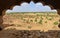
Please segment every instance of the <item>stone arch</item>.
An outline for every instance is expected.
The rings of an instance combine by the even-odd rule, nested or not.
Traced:
[[[1,8],[0,12],[0,16],[1,16],[0,20],[2,20],[0,23],[0,25],[3,25],[3,19],[2,19],[5,14],[5,12],[7,9],[11,9],[12,10],[15,5],[21,5],[21,3],[25,2],[30,3],[31,0],[24,0],[26,1],[20,0],[15,1],[17,0],[12,0],[8,1],[10,0],[7,1],[5,0],[6,5],[5,3],[5,5],[1,5],[0,10]],[[41,1],[36,0],[32,0],[34,3],[41,2],[44,6],[47,5],[51,7],[51,9],[56,9],[59,15],[60,15],[60,9],[57,2],[55,0],[55,2],[54,4],[53,0],[49,1],[45,0],[47,1],[43,0],[39,0]],[[1,1],[1,4],[3,4],[3,1]],[[58,6],[53,5],[55,4],[56,3],[56,5]],[[59,9],[58,10],[58,8],[59,8]]]
[[[18,2],[18,4],[15,4],[8,7],[5,7],[7,8],[2,10],[2,15],[4,16],[5,15],[5,11],[8,9],[12,10],[14,6],[17,6],[15,5],[20,6],[21,4],[22,3],[27,2],[25,3],[30,3],[30,0],[29,2],[25,1],[21,1],[23,2]],[[55,9],[55,8],[56,7],[50,4],[46,4],[46,2],[42,1],[38,1],[40,2],[44,5],[42,6],[48,5],[51,9],[51,10]],[[56,9],[57,11],[57,15],[58,13],[60,15],[59,11],[60,13],[60,9]],[[33,1],[35,3],[39,3],[34,1]]]

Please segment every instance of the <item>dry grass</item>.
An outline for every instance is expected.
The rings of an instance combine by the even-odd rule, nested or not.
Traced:
[[[44,31],[53,30],[60,30],[57,26],[59,23],[58,19],[59,21],[60,17],[59,15],[58,17],[58,15],[54,13],[55,14],[52,13],[47,15],[47,13],[43,14],[45,13],[23,13],[25,14],[19,13],[21,14],[18,13],[16,14],[6,14],[3,18],[4,21],[3,24],[14,24],[15,26],[6,27],[5,29],[12,28],[16,28],[18,30],[39,30],[43,31],[44,29]],[[56,22],[57,20],[57,24]],[[17,25],[17,26],[16,27],[16,25]]]

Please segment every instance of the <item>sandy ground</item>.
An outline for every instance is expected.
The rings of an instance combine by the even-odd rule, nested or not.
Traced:
[[[28,35],[27,35],[29,32],[25,32],[23,31],[21,32],[21,30],[30,30],[31,31],[31,30],[40,30],[41,31],[47,32],[48,30],[60,30],[60,28],[58,28],[59,20],[60,19],[60,16],[52,16],[53,18],[52,18],[49,16],[46,17],[46,16],[43,16],[41,17],[41,16],[32,13],[32,14],[30,13],[29,14],[24,14],[24,15],[23,14],[15,14],[15,15],[13,14],[13,15],[6,15],[3,17],[3,20],[4,21],[3,24],[5,24],[7,27],[4,28],[2,31],[0,31],[0,38],[22,38],[23,37],[23,38],[27,38],[28,37]],[[44,38],[47,36],[47,38],[53,38],[54,37],[54,38],[56,38],[55,36],[56,36],[55,34],[57,34],[57,32],[55,33],[55,32],[53,32],[51,33],[51,36],[48,35],[48,34],[45,33],[44,34],[42,33],[43,34],[42,37],[40,36],[41,38],[43,38],[43,35],[45,36]],[[38,32],[38,31],[37,32],[34,31],[33,33],[31,32],[32,35],[29,35],[29,38],[31,36],[32,38],[38,38],[39,35],[37,35],[38,34],[40,33],[41,36],[41,32]],[[59,33],[60,33],[60,31],[58,31],[59,32],[57,36],[59,37]],[[56,23],[54,24],[54,22],[57,22],[58,24],[57,24]],[[52,35],[55,35],[53,37],[51,37]],[[37,22],[34,20],[37,19]],[[54,15],[54,14],[51,14],[51,15]],[[49,20],[50,17],[51,19]],[[40,20],[42,20],[41,22]],[[35,34],[34,36],[33,34]],[[46,35],[44,35],[44,34],[46,34]],[[40,21],[40,24],[39,21]],[[49,34],[50,34],[50,31]],[[33,20],[31,21],[31,20]],[[36,32],[34,33],[34,32]],[[39,13],[38,13],[39,14]],[[43,14],[42,14],[43,15]],[[55,14],[56,15],[56,14]],[[48,18],[48,19],[47,18]],[[6,24],[7,24],[7,25]],[[53,33],[54,33],[54,34]],[[36,36],[35,35],[36,35]]]
[[[54,23],[55,21],[59,23],[60,16],[54,17],[53,16],[52,20],[49,20],[45,17],[47,16],[42,16],[43,20],[42,18],[42,24],[40,24],[38,23],[41,18],[40,16],[36,16],[36,14],[29,14],[20,16],[21,17],[18,16],[20,14],[15,15],[11,16],[13,15],[5,15],[3,18],[4,21],[3,24],[13,24],[15,26],[9,26],[4,29],[6,30],[7,29],[14,28],[18,30],[39,30],[43,31],[54,30],[60,30],[60,28],[58,28],[58,24],[56,25],[54,25]],[[37,22],[34,21],[37,17]],[[34,20],[33,21],[32,23],[30,20]],[[48,16],[48,18],[52,18],[50,17]],[[27,21],[28,21],[30,22],[25,22]],[[47,22],[47,23],[44,22],[48,21]],[[52,13],[52,15],[53,15],[53,14]],[[29,16],[30,15],[30,18]],[[22,18],[23,16],[23,19]],[[32,17],[32,18],[31,19],[31,17]],[[24,18],[24,17],[25,17],[25,18]],[[25,19],[25,21],[24,20]]]

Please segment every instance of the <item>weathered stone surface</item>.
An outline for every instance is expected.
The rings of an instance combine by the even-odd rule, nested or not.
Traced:
[[[60,38],[60,30],[58,31],[59,30],[53,31],[52,30],[47,32],[42,32],[38,30],[34,30],[30,31],[26,30],[18,30],[20,31],[16,30],[11,30],[13,31],[9,30],[4,30],[4,33],[1,33],[0,31],[0,38]],[[1,36],[2,35],[4,36]]]

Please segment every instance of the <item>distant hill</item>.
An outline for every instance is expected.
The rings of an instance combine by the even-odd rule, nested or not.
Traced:
[[[56,12],[5,12],[8,13],[58,13]]]

